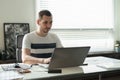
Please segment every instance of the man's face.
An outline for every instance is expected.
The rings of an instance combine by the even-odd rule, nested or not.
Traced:
[[[48,16],[44,15],[39,21],[40,29],[43,33],[48,33],[51,28],[52,24],[52,16]]]

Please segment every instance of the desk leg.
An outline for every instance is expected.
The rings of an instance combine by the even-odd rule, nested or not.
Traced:
[[[103,77],[101,76],[103,75],[99,74],[99,80],[103,80],[101,78]]]

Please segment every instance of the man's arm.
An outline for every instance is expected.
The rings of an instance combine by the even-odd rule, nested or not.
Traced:
[[[37,64],[41,63],[44,64],[49,63],[51,58],[38,58],[30,56],[30,49],[24,48],[22,50],[22,61],[23,63],[32,64]]]

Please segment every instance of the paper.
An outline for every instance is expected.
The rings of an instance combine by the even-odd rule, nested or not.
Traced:
[[[15,80],[20,79],[18,80],[22,80],[24,76],[23,75],[18,73],[19,72],[13,71],[2,71],[4,72],[0,72],[0,80],[13,80],[13,79]]]
[[[5,64],[1,65],[1,66],[4,71],[6,71],[17,70],[19,69],[14,66],[17,64]],[[20,69],[30,69],[31,67],[31,65],[22,63],[17,63]]]
[[[120,63],[105,63],[107,64],[103,63],[105,64],[97,64],[97,66],[108,69],[120,69]]]

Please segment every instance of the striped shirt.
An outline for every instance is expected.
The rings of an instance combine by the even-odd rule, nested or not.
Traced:
[[[51,33],[50,32],[47,36],[43,37],[38,36],[34,30],[33,32],[26,34],[23,39],[22,48],[27,48],[31,50],[31,56],[41,58],[46,58],[51,57],[51,55],[53,52],[55,48],[62,47],[62,45],[59,39],[55,34]]]

